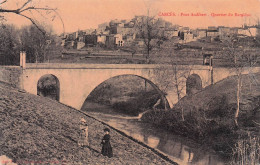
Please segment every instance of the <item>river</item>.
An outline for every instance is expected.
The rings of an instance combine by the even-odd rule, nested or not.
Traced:
[[[113,112],[112,108],[104,107],[102,111],[102,106],[97,105],[93,104],[89,104],[85,108],[88,114],[102,121],[134,138],[146,144],[151,147],[156,149],[166,155],[175,162],[181,165],[223,165],[224,161],[219,158],[215,153],[206,146],[202,146],[187,138],[182,136],[176,135],[168,131],[158,128],[151,124],[142,122],[141,120],[136,117],[134,117],[112,113]],[[94,108],[97,111],[93,111]]]

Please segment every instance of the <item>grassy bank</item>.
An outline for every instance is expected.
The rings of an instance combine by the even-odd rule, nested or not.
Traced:
[[[0,155],[4,155],[21,164],[25,164],[25,162],[32,162],[30,163],[41,162],[44,164],[48,164],[48,162],[55,162],[59,164],[62,162],[69,164],[153,164],[171,164],[149,149],[124,136],[115,130],[111,130],[111,143],[114,150],[114,157],[110,159],[99,154],[100,150],[101,150],[100,141],[104,134],[103,129],[107,126],[98,121],[83,114],[76,110],[63,105],[56,101],[22,92],[17,89],[1,84],[0,85],[0,149]],[[79,135],[79,122],[81,118],[85,118],[89,126],[89,136],[90,148],[80,148],[77,143]]]
[[[239,115],[239,128],[234,127],[234,116],[236,108],[236,78],[238,77],[233,76],[223,80],[211,86],[206,87],[204,90],[191,96],[186,96],[175,106],[173,110],[168,111],[160,110],[153,111],[145,114],[142,118],[143,121],[150,122],[164,128],[194,139],[202,143],[208,143],[217,151],[223,156],[228,158],[237,157],[236,151],[238,143],[242,141],[247,141],[247,139],[255,139],[259,137],[260,109],[260,87],[258,83],[260,80],[260,74],[256,74],[254,75],[243,75],[242,80],[242,90],[240,106],[241,108]],[[259,164],[259,148],[258,150],[254,150],[256,153],[256,160]],[[184,121],[182,120],[181,113],[182,108],[184,112]],[[256,141],[254,146],[259,146],[259,140]]]

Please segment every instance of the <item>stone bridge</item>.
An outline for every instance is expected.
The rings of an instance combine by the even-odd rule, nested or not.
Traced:
[[[88,95],[99,85],[103,82],[111,78],[122,75],[134,75],[144,79],[154,87],[158,90],[159,93],[164,93],[171,108],[177,101],[176,90],[173,85],[172,87],[171,82],[174,76],[172,72],[172,66],[144,64],[26,64],[26,68],[23,69],[21,80],[21,87],[26,91],[33,94],[37,95],[37,86],[38,82],[43,76],[48,75],[52,75],[56,77],[59,83],[59,101],[63,103],[71,106],[75,108],[80,109]],[[185,69],[185,73],[191,75],[197,75],[200,79],[202,88],[211,84],[211,71],[209,66],[204,66],[192,66],[192,68],[185,66],[181,66],[182,73]],[[186,86],[185,81],[184,83],[183,96],[186,94]],[[164,87],[168,85],[168,88]]]
[[[212,71],[212,67],[203,65],[195,65],[191,66],[177,65],[178,66],[170,65],[140,64],[58,64],[54,63],[28,64],[27,62],[26,67],[23,67],[19,78],[19,87],[30,93],[37,95],[38,93],[37,85],[40,79],[47,75],[51,75],[55,77],[58,83],[58,94],[59,96],[57,100],[67,105],[80,109],[88,96],[98,85],[111,78],[122,75],[132,75],[140,77],[153,86],[161,95],[165,99],[171,108],[178,100],[176,84],[177,82],[179,85],[180,91],[180,97],[184,96],[188,93],[196,92],[213,83],[215,83],[227,77],[235,74],[235,70],[228,68],[214,68]],[[259,72],[260,68],[254,68],[252,72]],[[252,71],[249,69],[245,69],[244,74]],[[0,81],[1,79],[1,73],[0,75]]]

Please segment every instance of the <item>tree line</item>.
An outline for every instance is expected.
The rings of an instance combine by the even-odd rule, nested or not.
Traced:
[[[9,0],[4,0],[0,2],[0,65],[19,65],[19,51],[26,51],[27,57],[27,62],[44,62],[48,60],[52,54],[52,50],[57,50],[59,41],[57,36],[55,35],[50,27],[41,25],[39,19],[43,17],[45,21],[49,20],[53,21],[56,17],[60,19],[64,29],[64,25],[62,20],[56,8],[52,8],[47,5],[44,6],[40,1],[32,0],[17,0],[13,1]],[[32,25],[26,26],[19,29],[13,25],[5,23],[8,21],[6,15],[11,14],[20,16],[20,17],[30,21]],[[15,8],[11,7],[13,3],[17,4]]]
[[[26,53],[27,62],[32,63],[43,62],[47,62],[56,53],[61,51],[59,36],[53,33],[52,27],[43,27],[42,25],[40,29],[34,25],[25,26],[19,29],[13,25],[6,24],[2,24],[0,27],[0,65],[19,65],[19,51],[25,51]],[[42,33],[41,29],[44,29],[45,33]]]

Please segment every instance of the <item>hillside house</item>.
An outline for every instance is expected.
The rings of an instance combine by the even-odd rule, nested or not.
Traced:
[[[124,35],[133,34],[134,32],[134,28],[125,27],[121,27],[115,26],[117,27],[111,27],[111,34],[122,34],[124,37]]]
[[[220,39],[223,39],[230,36],[230,28],[228,27],[220,26],[218,27],[219,35]]]
[[[238,28],[238,34],[248,36],[256,37],[259,33],[259,29],[256,27],[246,27],[242,28]]]
[[[115,41],[115,45],[118,47],[122,47],[124,42],[123,39],[123,38],[122,34],[116,34],[115,36],[114,34]]]
[[[184,39],[183,39],[186,43],[189,42],[196,40],[194,37],[194,36],[191,32],[188,32],[184,33]]]
[[[178,30],[174,29],[165,29],[164,32],[164,36],[170,39],[170,38],[174,37],[178,37]]]
[[[182,27],[178,30],[181,32],[189,32],[190,30],[190,28],[188,27]]]
[[[79,49],[83,48],[85,46],[85,42],[79,41],[78,40],[76,48]]]
[[[198,39],[203,38],[207,36],[207,30],[205,29],[197,29],[196,34],[196,35]]]
[[[238,28],[236,27],[232,27],[234,28],[230,28],[230,34],[238,34]]]
[[[207,33],[207,37],[217,38],[215,37],[219,36],[219,32],[217,27],[208,27]]]
[[[104,34],[99,34],[101,35],[97,35],[97,43],[100,44],[104,44],[105,46],[106,40],[106,35]]]
[[[76,32],[74,32],[70,35],[72,36],[72,40],[74,40],[75,41],[78,37],[78,31]]]
[[[106,35],[106,39],[105,44],[107,48],[114,48],[115,46],[115,39],[114,35]]]
[[[62,39],[61,44],[62,47],[65,46],[66,40],[64,39]]]
[[[180,41],[186,43],[189,42],[197,40],[196,39],[193,34],[192,32],[188,31],[184,32],[179,32],[178,34],[180,38],[182,41]]]
[[[86,46],[93,46],[97,45],[97,35],[93,34],[89,34],[84,36],[85,37],[84,41],[85,41]]]

